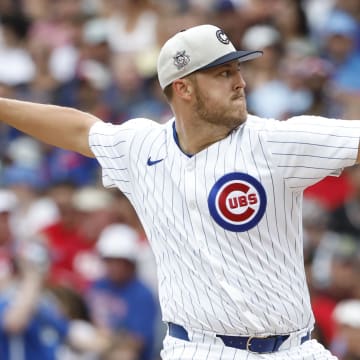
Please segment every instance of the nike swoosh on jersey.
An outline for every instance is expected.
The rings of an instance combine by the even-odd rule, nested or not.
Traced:
[[[147,165],[150,166],[152,166],[164,160],[165,159],[151,160],[151,157],[149,157],[147,161]]]

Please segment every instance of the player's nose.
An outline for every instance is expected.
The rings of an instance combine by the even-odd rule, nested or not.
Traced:
[[[236,90],[243,89],[246,87],[246,83],[242,76],[240,72],[238,70],[236,77],[235,75],[235,80],[234,87]]]

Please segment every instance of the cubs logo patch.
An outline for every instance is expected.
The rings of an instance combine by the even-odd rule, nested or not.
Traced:
[[[223,30],[219,29],[221,30],[217,30],[216,33],[217,39],[222,43],[226,45],[229,44],[230,41],[226,34],[225,34]]]
[[[264,215],[267,202],[266,193],[261,183],[256,179],[248,174],[237,172],[224,175],[215,183],[210,192],[208,198],[208,205],[211,216],[215,220],[217,224],[227,230],[235,232],[242,232],[247,231],[256,226]]]
[[[183,69],[190,61],[190,57],[185,53],[185,49],[184,51],[178,51],[174,57],[173,56],[174,62],[174,64],[177,68],[179,70]]]

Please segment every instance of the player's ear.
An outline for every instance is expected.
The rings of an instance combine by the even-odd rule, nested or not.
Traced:
[[[173,91],[176,95],[177,96],[185,100],[190,100],[193,93],[193,87],[191,81],[185,78],[181,79],[178,79],[174,81],[172,85],[173,87]]]

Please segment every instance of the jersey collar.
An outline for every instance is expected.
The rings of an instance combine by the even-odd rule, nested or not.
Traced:
[[[181,148],[179,142],[178,135],[176,129],[175,120],[172,125],[173,129],[173,136],[174,140],[181,152],[185,155],[190,158],[194,155],[193,154],[189,154],[184,152]]]

